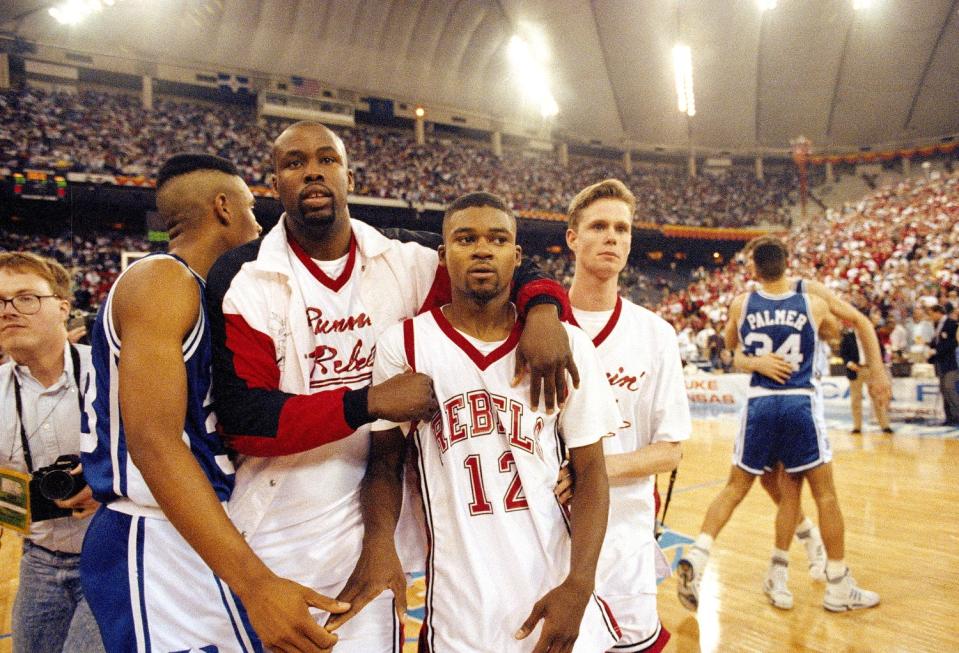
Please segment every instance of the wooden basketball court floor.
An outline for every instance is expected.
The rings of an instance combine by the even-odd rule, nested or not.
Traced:
[[[935,436],[865,434],[857,437],[836,430],[830,433],[835,451],[834,474],[846,525],[846,558],[861,586],[879,592],[883,601],[875,609],[839,614],[827,613],[821,606],[824,584],[811,581],[806,571],[805,552],[799,543],[791,547],[790,586],[796,601],[792,611],[778,611],[768,603],[760,588],[773,546],[773,506],[757,482],[717,540],[702,585],[701,606],[697,615],[688,612],[677,602],[675,577],[665,580],[659,587],[659,610],[663,622],[673,636],[665,651],[679,653],[813,651],[818,652],[947,653],[959,649],[959,432]],[[693,439],[687,443],[667,518],[669,528],[662,541],[668,557],[674,564],[698,530],[706,508],[726,480],[736,422],[728,420],[696,420]],[[10,617],[17,580],[19,540],[7,531],[0,541],[0,653],[10,651]],[[414,653],[423,601],[422,578],[409,589],[410,614],[404,653]],[[806,489],[803,506],[815,519],[815,507]],[[666,476],[660,479],[660,488],[666,488]]]

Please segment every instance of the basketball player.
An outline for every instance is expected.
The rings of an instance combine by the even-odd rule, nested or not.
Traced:
[[[796,523],[794,527],[796,537],[803,545],[807,555],[809,576],[816,581],[825,581],[826,553],[819,530],[803,511],[800,503]],[[830,350],[827,341],[832,341],[839,336],[839,321],[829,312],[820,324],[819,333],[821,337],[818,343],[820,351],[816,356],[818,369],[814,370],[814,377],[817,381],[828,374]],[[781,478],[785,473],[781,463],[777,463],[772,470],[766,470],[759,480],[763,488],[778,507],[782,498],[782,493],[780,488]],[[750,373],[759,370],[753,368],[752,364],[759,356],[746,357],[739,348],[734,355],[734,364],[737,368]],[[825,423],[823,388],[821,383],[815,382],[816,398],[813,405],[817,412],[815,417],[818,423]],[[788,561],[788,551],[774,546],[775,567],[771,562],[771,570],[778,570],[783,561]],[[781,607],[791,603],[791,593],[784,587],[774,595],[775,601]],[[824,462],[829,462],[833,457],[827,434],[823,432]],[[798,279],[795,287],[797,293],[802,293],[804,288],[803,281]],[[778,355],[771,353],[764,356],[772,356],[781,359]],[[775,540],[788,542],[789,538]]]
[[[234,448],[242,454],[229,513],[253,548],[273,571],[330,596],[350,597],[349,621],[332,621],[330,628],[338,627],[338,653],[394,651],[401,647],[399,616],[405,609],[405,580],[394,559],[374,547],[379,538],[364,536],[363,487],[370,445],[369,424],[378,417],[402,422],[432,415],[435,402],[427,377],[408,373],[371,387],[374,343],[384,329],[449,296],[449,277],[437,270],[437,254],[409,232],[386,235],[350,217],[347,200],[354,178],[342,140],[320,123],[299,122],[286,129],[273,144],[274,186],[286,213],[263,239],[230,252],[211,270],[209,301],[214,344],[214,394],[218,417]],[[569,359],[567,339],[553,302],[566,306],[562,287],[525,267],[517,275],[517,304],[527,318],[528,361],[548,359],[545,398],[551,406]]]
[[[681,460],[681,442],[690,436],[691,422],[676,332],[666,321],[618,294],[619,275],[627,264],[631,242],[632,218],[637,200],[620,180],[608,179],[583,189],[573,199],[568,212],[567,244],[575,256],[575,272],[569,295],[575,321],[592,339],[621,412],[622,424],[615,437],[604,439],[605,460],[610,483],[610,520],[599,566],[597,589],[609,604],[623,633],[613,652],[661,651],[669,639],[669,632],[661,625],[656,608],[657,568],[665,571],[669,567],[655,541],[654,474],[673,471]]]
[[[870,395],[875,406],[887,406],[891,396],[891,381],[882,361],[881,350],[876,332],[868,317],[821,283],[811,280],[791,277],[790,281],[799,293],[805,292],[817,296],[828,304],[829,310],[820,327],[820,345],[825,347],[827,342],[836,342],[839,338],[841,321],[845,320],[853,326],[864,347],[876,387],[870,386]],[[796,536],[803,545],[807,554],[809,575],[816,581],[825,580],[826,553],[819,530],[800,508],[796,526]],[[737,351],[734,362],[736,367],[749,373],[759,373],[777,382],[785,382],[792,373],[792,365],[781,356],[774,352],[748,357]],[[783,466],[777,465],[775,471],[764,474],[760,479],[761,485],[778,507],[781,497],[779,486]],[[761,237],[749,241],[743,250],[746,272],[750,278],[757,278],[751,253],[754,246],[761,241]],[[825,423],[824,402],[822,398],[822,386],[816,383],[817,400],[814,404],[819,422]],[[828,374],[828,354],[824,352],[817,358],[820,364],[817,379]],[[791,596],[787,590],[781,590],[775,599],[780,608],[791,604]],[[779,563],[787,559],[787,551],[777,546],[773,554]],[[832,451],[827,447],[824,453],[827,462],[831,459]],[[828,436],[824,433],[824,444],[828,445]]]
[[[686,557],[680,561],[678,591],[681,603],[689,609],[697,608],[699,585],[711,544],[749,489],[754,478],[781,461],[785,471],[780,487],[782,497],[777,514],[776,548],[787,549],[796,522],[802,478],[807,478],[819,511],[819,526],[827,553],[825,609],[842,610],[870,607],[879,603],[878,594],[857,588],[843,561],[843,520],[835,493],[824,426],[814,405],[816,398],[813,374],[817,349],[817,332],[829,309],[825,301],[813,295],[798,292],[794,283],[785,276],[786,252],[785,244],[773,237],[761,237],[750,252],[762,290],[739,295],[731,305],[725,336],[727,344],[736,349],[741,341],[746,356],[760,356],[774,351],[792,366],[793,371],[782,383],[758,372],[753,374],[739,437],[736,442],[729,482],[707,511],[701,533]],[[775,557],[763,588],[776,607],[791,608],[791,596],[783,593],[787,577],[785,561]]]
[[[869,392],[874,404],[888,405],[892,396],[891,379],[883,361],[882,352],[874,326],[866,315],[844,300],[820,282],[810,279],[801,279],[790,276],[789,281],[794,284],[801,282],[805,292],[825,301],[832,317],[826,321],[832,331],[839,328],[838,323],[833,324],[832,320],[845,321],[851,324],[863,346],[867,366],[871,369]],[[789,377],[792,371],[791,367],[784,358],[774,353],[756,358],[755,365],[761,366],[764,371],[756,370],[772,379],[782,381]],[[747,276],[756,278],[754,263],[751,255],[752,249],[765,237],[760,236],[748,242],[743,251]],[[821,339],[832,340],[836,338],[821,336]]]
[[[509,301],[509,280],[520,259],[515,220],[504,200],[487,193],[470,193],[455,200],[445,212],[440,260],[452,280],[452,303],[389,328],[378,342],[373,381],[410,368],[431,375],[440,409],[426,421],[402,427],[413,441],[430,545],[425,616],[421,636],[421,650],[487,652],[606,651],[619,637],[604,605],[593,593],[597,562],[607,522],[608,492],[601,440],[620,425],[619,415],[591,343],[582,331],[566,326],[581,379],[580,389],[572,389],[559,413],[538,410],[529,404],[529,385],[510,386],[520,328],[516,308]],[[566,451],[578,483],[569,519],[551,490]],[[374,434],[373,439],[403,441],[400,428]],[[374,429],[394,426],[380,421]]]
[[[168,253],[140,258],[118,278],[99,314],[93,333],[94,379],[87,402],[88,425],[82,441],[84,471],[96,498],[105,504],[94,516],[81,556],[81,582],[109,652],[215,650],[221,653],[247,651],[320,651],[337,641],[309,616],[308,607],[342,611],[348,607],[275,575],[257,558],[230,521],[223,506],[235,482],[233,468],[213,427],[209,400],[211,348],[204,298],[204,277],[213,261],[224,251],[255,238],[260,231],[251,209],[255,200],[233,164],[216,156],[185,154],[172,157],[160,168],[156,204],[172,235]]]

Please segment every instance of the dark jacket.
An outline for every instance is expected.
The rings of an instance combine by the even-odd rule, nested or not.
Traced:
[[[934,364],[937,376],[943,376],[949,372],[957,369],[956,353],[957,345],[956,335],[959,324],[955,319],[947,318],[942,328],[929,344],[936,351],[927,361]]]
[[[842,335],[839,350],[839,354],[843,361],[844,366],[850,362],[860,363],[861,358],[855,331],[849,330],[845,330]],[[854,381],[858,376],[857,372],[850,369],[846,365],[845,370],[847,378]]]

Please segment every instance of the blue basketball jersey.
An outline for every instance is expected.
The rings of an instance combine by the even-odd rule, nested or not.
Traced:
[[[85,476],[96,499],[104,504],[126,498],[138,506],[157,507],[157,503],[139,471],[128,454],[125,434],[119,408],[118,373],[121,345],[113,320],[112,305],[116,283],[101,307],[92,334],[92,379],[86,399],[86,412],[82,425],[82,460]],[[211,407],[212,345],[204,298],[205,282],[180,258],[170,254],[153,254],[176,260],[190,270],[200,290],[199,315],[195,324],[183,341],[182,352],[187,374],[187,407],[182,439],[192,452],[222,502],[229,498],[234,485],[234,468],[226,453],[223,442],[215,431],[216,419]],[[149,403],[168,401],[166,397],[144,396],[141,400]]]
[[[816,332],[806,295],[799,280],[795,290],[779,295],[769,295],[760,290],[751,292],[747,297],[739,325],[739,333],[745,353],[749,355],[778,354],[793,365],[793,373],[783,385],[758,373],[753,373],[750,385],[771,390],[813,389],[817,360],[821,356]]]

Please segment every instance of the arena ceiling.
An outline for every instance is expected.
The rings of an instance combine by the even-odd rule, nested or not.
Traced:
[[[445,105],[507,119],[530,109],[520,98],[506,54],[508,41],[515,32],[545,43],[551,55],[549,68],[553,93],[560,108],[555,125],[569,134],[640,146],[702,147],[735,150],[785,148],[800,133],[810,138],[817,150],[915,142],[959,131],[959,0],[874,0],[870,9],[854,11],[853,0],[780,0],[776,9],[761,13],[756,0],[128,0],[74,27],[59,26],[45,11],[52,1],[8,0],[0,4],[0,28],[30,40],[76,49],[152,60],[310,77],[343,87],[416,102]],[[697,115],[689,120],[677,111],[671,48],[680,39],[692,48]]]

